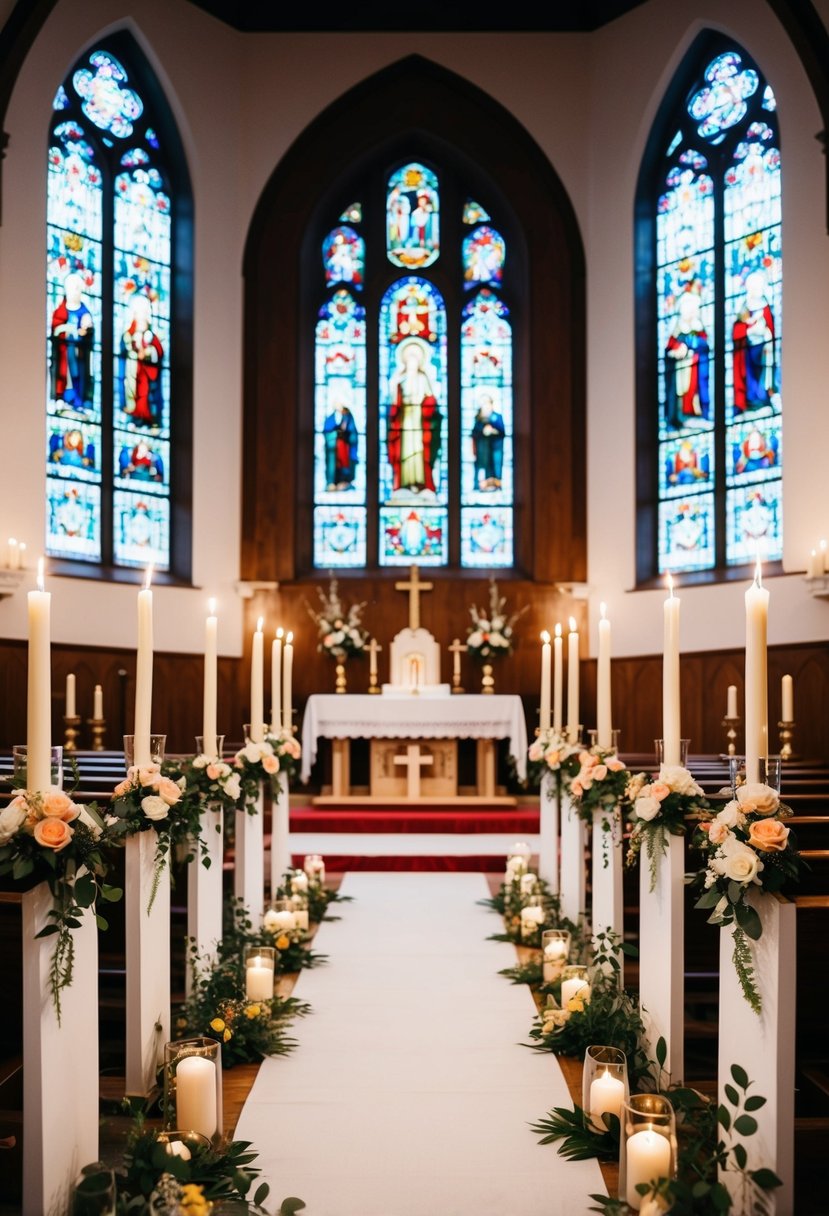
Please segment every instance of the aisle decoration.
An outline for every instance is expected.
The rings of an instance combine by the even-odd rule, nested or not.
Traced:
[[[565,735],[553,727],[539,732],[528,750],[528,768],[532,775],[532,783],[539,786],[543,773],[552,772],[559,782],[565,781],[569,783],[577,774],[581,767],[578,758],[582,750],[580,744],[571,744]],[[556,797],[555,788],[551,786],[548,791],[548,798]]]
[[[163,772],[177,782],[183,777],[185,781],[185,796],[197,802],[202,810],[209,809],[231,811],[236,809],[242,794],[242,777],[238,769],[218,758],[202,753],[176,764],[167,760],[163,766]]]
[[[756,983],[750,940],[758,940],[762,934],[761,919],[746,897],[754,890],[770,895],[781,891],[786,884],[798,882],[803,865],[793,834],[783,821],[793,814],[772,787],[759,782],[748,782],[737,788],[735,797],[724,805],[720,811],[703,819],[694,835],[693,844],[702,851],[706,863],[691,879],[692,889],[699,897],[694,907],[711,911],[707,922],[720,926],[733,925],[733,962],[745,999],[756,1014],[761,1014],[762,1004]]]
[[[234,756],[233,764],[241,779],[243,804],[249,814],[256,814],[259,791],[263,783],[268,783],[274,800],[279,799],[279,773],[284,772],[289,778],[296,773],[301,752],[301,745],[284,727],[278,734],[268,734],[261,742],[247,738],[245,744]]]
[[[303,870],[287,870],[283,876],[282,882],[275,893],[275,899],[304,899],[307,903],[309,922],[313,925],[318,925],[324,920],[334,921],[340,918],[328,915],[328,909],[333,903],[351,902],[353,897],[341,895],[339,891],[326,886],[317,873],[308,874]]]
[[[80,927],[80,919],[85,909],[93,909],[99,929],[107,929],[107,922],[99,910],[99,901],[115,902],[121,898],[122,890],[105,882],[111,866],[106,847],[111,836],[94,805],[77,804],[57,786],[43,792],[20,789],[13,790],[12,799],[0,813],[0,878],[11,878],[12,883],[47,882],[54,902],[46,924],[37,934],[37,938],[56,937],[50,968],[49,985],[58,1023],[61,1018],[61,992],[72,983],[74,956],[72,930]]]
[[[680,765],[662,765],[656,778],[650,782],[644,772],[630,776],[625,791],[625,798],[631,809],[628,816],[631,828],[625,864],[630,867],[637,863],[643,844],[648,859],[651,892],[655,891],[658,857],[667,853],[669,836],[683,836],[686,830],[686,820],[691,817],[698,818],[710,809],[703,791],[687,768]]]
[[[269,930],[263,922],[257,929],[241,900],[233,898],[226,903],[223,939],[221,945],[221,953],[227,957],[243,958],[246,947],[255,946],[275,947],[278,951],[277,973],[291,973],[321,965],[327,961],[327,956],[311,950],[306,943],[310,940],[307,934],[293,930],[286,934],[282,932],[280,926],[273,925]]]
[[[601,814],[601,826],[605,835],[603,839],[603,864],[606,869],[609,865],[608,840],[616,826],[620,829],[627,804],[627,792],[630,775],[624,764],[615,752],[596,747],[577,752],[578,770],[572,777],[569,769],[565,770],[564,783],[576,814],[591,828],[597,814]]]

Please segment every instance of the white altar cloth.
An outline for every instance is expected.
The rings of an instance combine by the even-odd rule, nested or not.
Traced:
[[[445,698],[412,697],[407,699],[387,698],[365,694],[314,694],[308,700],[302,725],[302,781],[308,781],[317,753],[318,739],[385,738],[439,738],[508,739],[519,777],[523,779],[526,775],[527,737],[523,706],[519,696],[470,694]]]

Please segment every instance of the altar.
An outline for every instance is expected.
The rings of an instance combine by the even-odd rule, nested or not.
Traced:
[[[476,695],[400,698],[365,695],[314,694],[308,700],[302,726],[302,779],[307,782],[317,755],[319,738],[332,739],[332,792],[314,800],[319,805],[334,802],[399,804],[439,802],[455,795],[445,788],[439,793],[429,793],[426,774],[431,769],[443,768],[442,778],[451,780],[451,761],[437,743],[456,745],[459,739],[477,740],[477,774],[476,793],[459,798],[460,802],[515,805],[515,798],[496,795],[495,741],[506,738],[520,778],[526,776],[527,736],[522,700],[516,695]],[[371,787],[368,796],[352,794],[350,779],[350,740],[366,738],[372,741]],[[393,751],[391,760],[405,775],[406,791],[393,796],[385,792],[383,777],[389,775],[389,761],[377,761],[382,746]],[[430,751],[434,740],[436,752]]]

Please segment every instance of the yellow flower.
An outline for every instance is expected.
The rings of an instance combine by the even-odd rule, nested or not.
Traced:
[[[280,950],[287,950],[290,945],[290,940],[288,936],[283,934],[276,939],[276,947]]]
[[[246,1007],[245,1013],[248,1018],[252,1019],[260,1015],[260,1007],[257,1003]]]
[[[179,1017],[176,1022],[178,1029],[184,1029],[187,1025],[187,1019],[183,1017]]]
[[[191,1183],[181,1184],[181,1191],[179,1203],[181,1210],[189,1216],[208,1216],[212,1209],[212,1203],[205,1199],[202,1186]]]
[[[225,1030],[225,1023],[222,1019],[217,1017],[210,1022],[210,1026],[214,1031],[219,1032]]]
[[[223,1041],[228,1043],[232,1036],[232,1031],[226,1028],[223,1032]]]
[[[590,1000],[590,989],[586,987],[581,989],[572,997],[568,1000],[567,1009],[571,1012],[584,1012],[585,1006]]]

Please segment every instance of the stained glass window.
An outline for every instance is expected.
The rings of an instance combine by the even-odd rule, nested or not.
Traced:
[[[743,51],[730,47],[706,61],[701,77],[691,89],[661,163],[654,228],[658,404],[658,572],[696,570],[782,557],[780,382],[781,310],[781,174],[773,92]]]
[[[49,382],[47,413],[47,551],[51,555],[130,566],[170,567],[171,419],[170,385],[173,204],[156,127],[148,126],[144,100],[123,63],[105,48],[93,51],[69,75],[55,95],[48,161],[47,206],[47,335]],[[103,367],[102,350],[111,351],[111,364]]]
[[[447,327],[447,301],[428,271],[439,255],[439,171],[409,160],[388,175],[385,195],[386,259],[409,273],[369,289],[365,279],[367,249],[362,235],[349,225],[362,222],[362,204],[353,203],[338,212],[339,225],[322,236],[324,294],[315,329],[314,482],[313,564],[319,568],[458,564],[475,568],[508,567],[514,563],[513,378],[513,337],[509,308],[501,296],[505,281],[505,241],[482,206],[468,197],[460,217],[468,227],[454,247],[452,301],[462,324]],[[377,335],[376,374],[367,367],[368,352],[374,350],[373,334]]]

